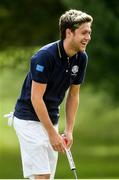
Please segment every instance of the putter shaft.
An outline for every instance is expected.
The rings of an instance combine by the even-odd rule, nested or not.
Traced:
[[[70,169],[73,171],[75,179],[77,180],[79,178],[77,176],[75,164],[73,158],[72,154],[70,150],[71,149],[66,149],[65,148],[67,157],[70,167]]]

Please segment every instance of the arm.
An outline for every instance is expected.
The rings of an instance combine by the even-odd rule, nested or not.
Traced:
[[[80,85],[72,85],[69,90],[66,101],[66,122],[65,131],[65,135],[67,139],[67,145],[69,148],[72,144],[73,140],[73,135],[72,137],[74,125],[76,114],[78,108],[79,102],[79,95]]]
[[[50,140],[50,142],[54,150],[61,152],[64,152],[64,149],[62,140],[61,136],[57,133],[52,123],[48,114],[48,112],[45,104],[43,98],[43,96],[45,92],[47,85],[48,84],[44,84],[38,83],[34,81],[32,81],[31,97],[31,101],[35,111],[40,121],[41,121],[47,132]]]

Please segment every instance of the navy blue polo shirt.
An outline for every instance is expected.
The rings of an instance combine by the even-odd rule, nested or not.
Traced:
[[[46,106],[51,120],[53,124],[57,124],[58,123],[59,115],[59,106],[63,100],[66,92],[70,85],[74,84],[76,85],[81,84],[84,80],[86,69],[88,59],[87,56],[86,52],[80,52],[70,58],[67,55],[64,49],[63,45],[63,41],[58,41],[51,43],[43,47],[31,58],[30,69],[26,77],[22,87],[21,93],[17,101],[15,108],[14,116],[15,116],[20,119],[28,120],[39,121],[39,120],[36,114],[32,105],[31,98],[31,88],[32,80],[33,80],[39,83],[47,84],[47,87],[43,97]]]

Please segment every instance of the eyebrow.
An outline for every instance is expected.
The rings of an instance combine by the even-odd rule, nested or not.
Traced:
[[[84,27],[79,26],[79,27],[81,31]],[[92,30],[90,26],[89,28],[91,30]],[[87,29],[86,26],[85,28]]]
[[[81,29],[81,31],[86,31],[91,33],[93,31],[91,29],[87,30],[89,29]]]

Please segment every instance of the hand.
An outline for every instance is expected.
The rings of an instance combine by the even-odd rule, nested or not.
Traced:
[[[73,137],[71,132],[65,132],[62,137],[63,137],[64,141],[65,139],[65,144],[67,149],[70,149],[73,143]]]
[[[50,134],[49,135],[50,142],[54,150],[59,152],[64,153],[65,151],[63,140],[60,134],[59,134],[55,131],[54,131]]]

